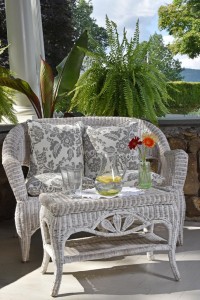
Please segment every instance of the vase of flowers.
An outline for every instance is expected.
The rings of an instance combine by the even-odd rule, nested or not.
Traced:
[[[151,187],[152,185],[151,173],[150,162],[146,161],[141,161],[139,165],[138,180],[138,184],[139,188],[143,189],[147,189]]]
[[[138,184],[139,188],[146,189],[150,188],[152,186],[151,171],[150,164],[151,163],[146,160],[146,152],[148,148],[153,148],[157,142],[157,138],[154,134],[144,133],[143,132],[142,139],[138,138],[140,137],[135,137],[130,141],[128,145],[131,150],[134,150],[138,148],[139,152],[140,160],[138,176]]]

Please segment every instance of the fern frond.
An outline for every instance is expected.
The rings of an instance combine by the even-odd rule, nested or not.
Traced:
[[[167,92],[167,84],[165,76],[162,75],[155,66],[147,61],[147,57],[149,49],[149,43],[145,42],[139,43],[139,20],[137,21],[134,35],[129,43],[126,31],[124,28],[122,42],[120,43],[116,24],[108,19],[106,15],[106,25],[109,47],[109,52],[105,51],[103,52],[99,49],[94,53],[88,52],[92,59],[90,67],[79,79],[76,85],[71,103],[81,112],[87,115],[109,115],[118,116],[116,115],[144,118],[156,123],[157,116],[167,113],[167,105],[170,99]]]
[[[8,120],[12,123],[16,124],[17,123],[17,119],[15,115],[15,111],[13,107],[14,102],[13,99],[14,94],[15,94],[12,89],[5,87],[0,86],[0,122]]]
[[[134,115],[133,110],[133,100],[132,85],[131,87],[130,83],[128,79],[125,79],[123,82],[123,86],[124,94],[125,104],[127,112],[127,114],[130,118],[131,117]]]
[[[136,26],[133,38],[133,43],[134,45],[138,45],[139,43],[139,33],[140,35],[139,28],[139,18],[136,23]]]

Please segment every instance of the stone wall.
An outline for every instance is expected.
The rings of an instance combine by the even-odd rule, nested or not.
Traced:
[[[171,149],[181,149],[185,150],[188,154],[189,158],[188,168],[188,172],[184,188],[185,197],[186,201],[186,218],[196,220],[194,219],[200,220],[200,120],[194,120],[180,120],[160,121],[160,128],[165,134],[167,138],[170,145]]]
[[[188,121],[178,120],[170,121],[163,120],[159,121],[159,125],[160,129],[164,132],[169,142],[171,149],[183,149],[188,153],[189,157],[188,172],[184,189],[186,201],[186,215],[187,219],[200,220],[200,120],[192,120]],[[13,218],[16,204],[15,198],[9,184],[5,173],[2,164],[2,157],[1,153],[3,141],[7,133],[13,125],[7,126],[0,125],[0,221],[7,219]]]

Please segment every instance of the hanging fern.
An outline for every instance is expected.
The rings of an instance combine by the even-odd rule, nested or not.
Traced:
[[[85,50],[86,55],[91,58],[91,63],[89,69],[82,74],[77,83],[71,103],[71,110],[76,109],[87,115],[118,116],[126,116],[144,118],[156,123],[157,117],[165,115],[168,111],[167,106],[170,98],[167,92],[167,82],[165,76],[152,64],[148,62],[148,53],[149,43],[145,42],[139,43],[139,21],[137,21],[133,38],[128,41],[126,31],[124,28],[122,41],[120,42],[116,24],[106,16],[106,27],[109,45],[109,52],[98,48],[96,54]]]

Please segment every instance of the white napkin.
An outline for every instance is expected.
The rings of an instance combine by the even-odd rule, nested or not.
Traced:
[[[105,198],[124,197],[125,197],[133,195],[143,194],[144,192],[144,191],[134,187],[123,187],[121,192],[118,194],[114,196],[105,196],[98,194],[95,188],[83,190],[82,193],[82,198],[92,198],[94,199]]]

